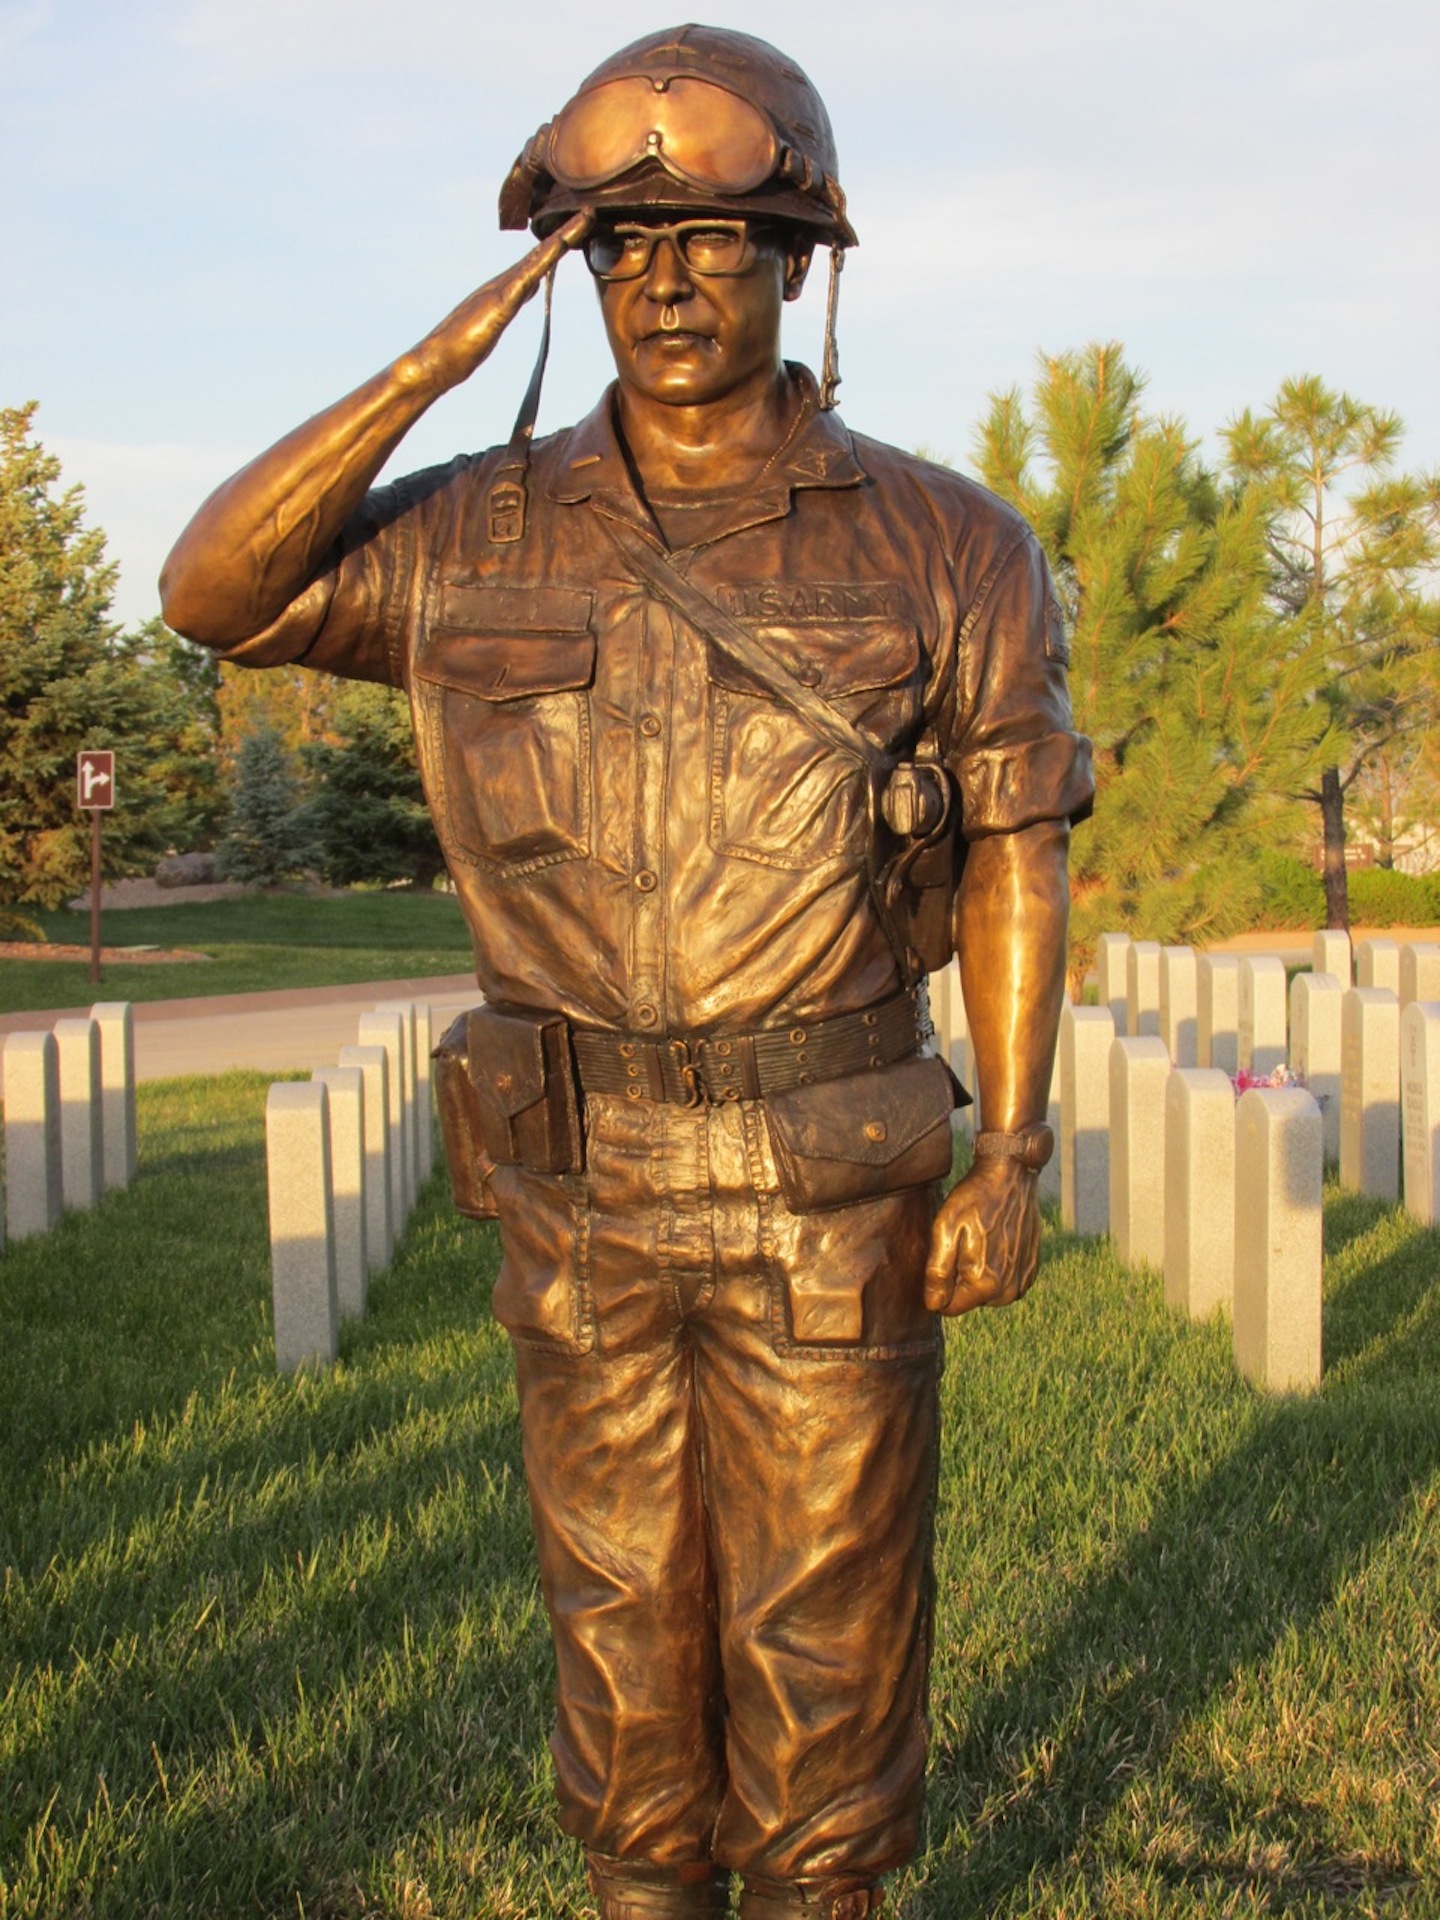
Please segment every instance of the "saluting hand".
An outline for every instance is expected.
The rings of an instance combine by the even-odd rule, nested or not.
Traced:
[[[414,350],[414,356],[443,389],[464,381],[488,357],[514,317],[531,298],[562,254],[583,242],[593,223],[593,214],[583,209],[509,268],[482,285],[457,306]]]

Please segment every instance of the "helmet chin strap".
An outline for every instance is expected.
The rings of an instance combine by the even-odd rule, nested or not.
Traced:
[[[837,336],[837,319],[840,275],[844,265],[844,249],[833,244],[830,249],[830,263],[827,296],[824,345],[819,391],[819,407],[823,410],[833,409],[836,404],[836,392],[842,377],[839,370]]]
[[[524,539],[526,517],[528,465],[551,338],[551,318],[556,267],[552,265],[545,279],[543,325],[536,361],[512,431],[505,457],[490,488],[487,504],[488,535],[492,544],[514,544]]]

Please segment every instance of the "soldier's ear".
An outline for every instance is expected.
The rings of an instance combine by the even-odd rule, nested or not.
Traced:
[[[787,302],[796,300],[803,289],[813,256],[815,242],[800,230],[793,230],[787,239],[786,254],[786,274],[783,297]]]

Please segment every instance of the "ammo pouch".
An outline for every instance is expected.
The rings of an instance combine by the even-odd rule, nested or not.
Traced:
[[[518,1165],[536,1173],[557,1174],[579,1171],[583,1164],[583,1138],[578,1091],[567,1022],[561,1015],[506,1011],[485,1004],[460,1016],[449,1028],[435,1054],[437,1094],[448,1169],[457,1209],[479,1218],[493,1217],[494,1209],[484,1185],[487,1165]]]
[[[814,1212],[938,1181],[951,1171],[953,1147],[950,1114],[970,1100],[945,1062],[936,1056],[918,1056],[885,1069],[788,1089],[766,1099],[765,1106],[771,1143],[783,1197],[792,1213]]]
[[[937,761],[919,760],[897,764],[880,794],[880,809],[886,825],[902,844],[883,875],[883,906],[906,954],[921,973],[942,971],[954,955],[953,917],[961,848],[951,775]]]

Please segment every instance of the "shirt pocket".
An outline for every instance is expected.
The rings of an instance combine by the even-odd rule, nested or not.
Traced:
[[[712,644],[709,650],[711,758],[709,838],[716,851],[796,872],[863,855],[870,829],[866,770],[858,759],[837,750],[791,708],[761,687],[739,664]],[[753,634],[785,673],[816,692],[880,747],[892,750],[912,732],[920,714],[920,643],[914,627],[900,620],[874,619],[842,625],[756,627]]]
[[[510,589],[446,586],[413,667],[412,690],[426,782],[445,852],[452,859],[503,875],[520,875],[589,854],[591,830],[591,689],[595,675],[596,641],[591,625],[594,594],[576,589]]]

